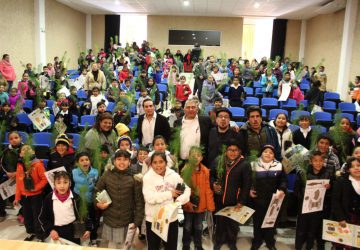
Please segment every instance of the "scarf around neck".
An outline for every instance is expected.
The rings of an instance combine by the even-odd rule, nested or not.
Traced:
[[[61,193],[60,195],[56,189],[54,192],[56,196],[62,203],[67,200],[70,195],[70,190],[66,193],[62,195]]]

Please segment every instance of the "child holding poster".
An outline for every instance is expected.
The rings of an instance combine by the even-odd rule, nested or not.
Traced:
[[[160,249],[161,238],[156,233],[152,231],[152,222],[159,209],[174,202],[178,202],[183,205],[190,201],[190,188],[184,184],[182,178],[173,170],[166,167],[167,163],[167,158],[165,154],[166,153],[158,152],[153,153],[150,159],[151,168],[149,170],[143,177],[143,191],[145,202],[146,230],[148,245],[148,250],[156,250]],[[167,240],[164,244],[165,250],[177,250],[178,230],[178,224],[177,213],[175,213],[169,219],[169,223],[167,235]]]
[[[276,222],[273,228],[262,228],[263,222],[274,193],[278,193],[278,198],[284,198],[287,187],[286,176],[281,163],[275,159],[275,148],[271,145],[264,145],[261,151],[259,159],[252,164],[252,187],[250,191],[250,196],[252,200],[255,211],[253,218],[254,238],[253,238],[251,250],[258,250],[264,241],[265,241],[267,248],[271,250],[275,250],[275,244],[276,242],[274,237],[276,232]]]
[[[326,184],[325,187],[327,190],[325,196],[324,204],[322,211],[313,212],[309,213],[302,213],[301,208],[297,220],[295,244],[295,250],[301,250],[305,242],[306,244],[306,249],[313,249],[314,241],[316,240],[318,250],[324,250],[324,242],[322,239],[322,220],[328,217],[328,212],[330,205],[330,184]],[[330,181],[331,177],[328,172],[323,167],[324,163],[324,159],[320,151],[316,151],[311,154],[310,160],[310,165],[308,168],[308,172],[302,174],[306,175],[306,180],[322,180],[326,179]],[[304,200],[305,183],[299,178],[296,183],[295,189],[294,193],[300,196],[298,200]],[[309,200],[309,197],[305,198]]]
[[[347,162],[346,174],[340,177],[335,183],[333,192],[332,197],[332,204],[331,202],[332,210],[332,216],[335,221],[339,221],[339,223],[342,227],[346,227],[346,223],[348,223],[356,225],[360,225],[360,162],[357,158],[351,157]],[[337,245],[336,249],[342,249],[346,246],[341,245]],[[347,246],[346,249],[353,249]]]

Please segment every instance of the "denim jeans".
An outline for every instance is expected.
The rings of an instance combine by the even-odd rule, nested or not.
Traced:
[[[204,219],[205,215],[205,213],[194,213],[184,212],[184,216],[183,237],[182,241],[184,247],[189,247],[191,242],[191,236],[193,236],[194,242],[195,247],[201,247],[202,245],[202,235],[203,225],[202,223]]]

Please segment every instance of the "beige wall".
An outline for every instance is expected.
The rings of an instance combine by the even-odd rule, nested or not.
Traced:
[[[301,20],[288,20],[287,25],[286,35],[285,46],[285,52],[284,50],[285,55],[295,61],[298,61],[299,59],[300,38],[301,32]]]
[[[46,50],[47,62],[53,62],[53,58],[56,56],[62,57],[67,50],[66,60],[68,69],[77,68],[77,61],[80,51],[85,51],[86,35],[86,15],[83,13],[73,9],[54,0],[47,0],[45,3],[45,17],[46,21],[45,25],[46,29]]]
[[[350,81],[354,81],[355,76],[359,76],[360,74],[360,42],[359,44],[360,38],[360,5],[358,8],[356,26],[354,36],[353,49],[352,54],[352,58],[351,62],[349,79]]]
[[[15,69],[17,80],[21,79],[24,68],[20,62],[21,61],[25,64],[29,62],[34,63],[35,61],[35,45],[34,38],[35,40],[34,29],[34,0],[23,1],[25,0],[0,0],[0,16],[1,20],[0,25],[0,53],[1,59],[3,54],[9,54],[11,62]]]
[[[169,29],[179,29],[210,30],[216,30],[221,31],[221,46],[202,46],[204,52],[204,56],[213,55],[220,57],[220,52],[224,52],[229,57],[241,56],[243,25],[243,18],[210,17],[172,16],[148,16],[147,23],[147,40],[162,51],[169,47],[173,51],[176,49],[180,49],[184,53],[188,49],[194,47],[187,45],[168,45],[168,33]]]
[[[338,72],[338,67],[340,55],[345,10],[344,10],[331,14],[321,15],[314,17],[307,21],[305,52],[305,64],[310,66],[309,67],[318,65],[323,58],[324,60],[323,64],[325,67],[325,71],[328,77],[327,90],[332,91],[336,91]]]
[[[99,49],[104,47],[105,29],[105,16],[103,15],[92,15],[92,49],[95,51],[99,50]]]

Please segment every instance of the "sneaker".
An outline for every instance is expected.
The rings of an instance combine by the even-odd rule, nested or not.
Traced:
[[[91,240],[89,244],[91,247],[98,247],[97,242],[97,240]]]
[[[24,240],[25,241],[32,241],[35,237],[35,235],[33,234],[31,234],[27,236]]]
[[[146,236],[143,234],[139,234],[138,237],[139,240],[144,241],[146,240]]]

